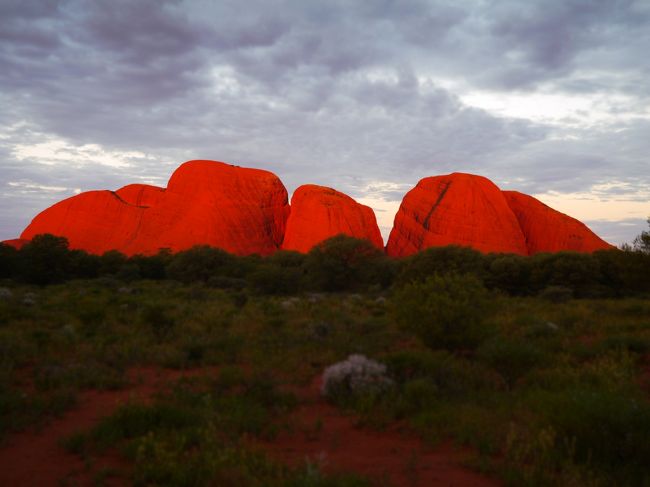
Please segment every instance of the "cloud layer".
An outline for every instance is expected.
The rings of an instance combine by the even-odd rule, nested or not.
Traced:
[[[519,189],[553,201],[556,208],[587,220],[615,244],[632,239],[645,225],[645,216],[650,213],[650,83],[650,4],[644,1],[470,1],[464,2],[371,0],[362,2],[236,1],[35,1],[7,0],[0,7],[0,238],[15,237],[35,214],[53,202],[81,190],[118,187],[129,182],[144,181],[164,185],[172,170],[186,159],[209,158],[276,171],[290,190],[307,181],[332,186],[373,205],[385,231],[405,190],[424,176],[457,171],[475,172],[490,177],[503,189]],[[575,202],[587,199],[598,203],[591,212]],[[608,200],[617,203],[615,212],[601,210]]]

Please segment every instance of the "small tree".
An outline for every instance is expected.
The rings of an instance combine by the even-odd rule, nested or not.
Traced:
[[[650,231],[642,231],[641,234],[636,237],[633,242],[632,245],[633,250],[645,253],[650,255]],[[650,216],[647,220],[648,225],[650,226]]]
[[[50,234],[41,234],[33,237],[33,239],[22,248],[20,252],[22,276],[27,282],[35,284],[44,285],[63,281],[68,277],[69,263],[71,254],[68,249],[68,240],[64,237],[55,236]]]
[[[307,278],[315,289],[326,291],[342,291],[361,288],[373,285],[381,285],[391,280],[391,269],[387,263],[388,259],[382,251],[374,246],[370,241],[340,234],[324,241],[313,247],[305,258],[305,267]]]

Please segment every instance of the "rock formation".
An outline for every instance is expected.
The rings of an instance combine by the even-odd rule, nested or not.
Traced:
[[[453,244],[470,247],[483,252],[500,252],[526,255],[528,253],[523,234],[517,219],[498,187],[484,177],[461,173],[455,173],[448,175],[424,178],[405,196],[399,209],[387,245],[387,254],[396,257],[407,256],[429,247]]]
[[[530,255],[541,252],[556,252],[566,250],[582,252],[592,252],[598,250],[612,248],[612,246],[600,238],[581,222],[569,216],[551,208],[535,198],[517,191],[503,191],[505,198],[518,220],[526,241],[527,248]]]
[[[291,200],[291,211],[288,219],[282,249],[307,252],[315,245],[328,238],[342,233],[352,237],[368,240],[378,248],[383,249],[383,241],[372,209],[357,202],[349,196],[330,188],[316,185],[303,185],[296,189]]]
[[[333,189],[314,185],[303,185],[294,192],[290,208],[287,199],[287,192],[279,178],[269,171],[239,167],[215,161],[198,160],[184,163],[172,175],[166,188],[142,184],[131,184],[114,191],[89,191],[61,201],[37,215],[19,238],[3,242],[19,249],[37,234],[49,233],[67,238],[71,248],[101,254],[109,250],[117,250],[126,254],[154,254],[164,247],[174,252],[198,245],[211,245],[239,255],[258,254],[267,255],[281,248],[306,252],[321,241],[340,233],[367,240],[380,249],[384,245],[372,209]],[[453,244],[470,247],[483,252],[498,252],[524,255],[565,250],[588,252],[612,247],[577,220],[552,209],[532,197],[513,191],[502,191],[487,178],[470,174],[455,173],[448,175],[424,178],[404,196],[386,247],[387,254],[394,257],[407,256],[429,247]]]
[[[453,174],[422,179],[404,198],[397,214],[387,245],[387,253],[393,257],[407,256],[429,247],[453,244],[470,247],[483,252],[513,253],[523,255],[530,255],[540,252],[555,252],[565,250],[588,252],[613,247],[597,236],[582,223],[545,205],[533,197],[513,191],[502,191],[485,177],[461,173]]]
[[[37,216],[20,237],[28,240],[39,233],[50,233],[67,237],[71,247],[98,254],[115,248],[128,255],[155,253],[162,248],[178,251],[200,244],[215,246],[236,254],[244,255],[253,253],[268,254],[278,249],[282,241],[289,210],[286,190],[278,177],[267,171],[238,167],[215,161],[189,161],[180,166],[171,177],[166,190],[146,185],[129,185],[117,191],[90,191],[67,199],[54,205]]]

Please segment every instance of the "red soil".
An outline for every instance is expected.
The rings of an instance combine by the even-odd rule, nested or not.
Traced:
[[[411,432],[397,426],[380,431],[359,427],[353,417],[342,414],[339,410],[325,401],[320,394],[320,381],[316,380],[303,395],[300,406],[291,415],[293,431],[283,431],[273,441],[261,443],[271,456],[290,465],[302,467],[307,461],[320,466],[323,471],[329,473],[353,472],[371,479],[374,485],[389,485],[397,487],[469,486],[478,487],[491,487],[501,485],[498,481],[472,471],[462,465],[471,454],[467,450],[455,448],[449,441],[434,448],[426,444]]]
[[[413,435],[395,427],[382,431],[363,429],[357,426],[353,418],[343,414],[320,397],[318,381],[300,393],[302,403],[290,417],[297,430],[293,433],[283,432],[272,442],[258,443],[274,457],[290,465],[301,465],[307,460],[318,463],[325,472],[352,472],[368,477],[379,485],[384,485],[388,482],[395,487],[442,486],[499,486],[499,482],[471,471],[462,465],[469,455],[467,451],[456,449],[447,443],[435,448],[430,447]],[[208,369],[173,371],[150,368],[139,368],[129,372],[130,388],[112,391],[87,391],[82,393],[77,407],[37,431],[29,430],[11,435],[6,443],[0,447],[0,486],[29,486],[94,485],[93,477],[106,468],[117,474],[105,480],[106,485],[126,485],[130,466],[117,452],[109,452],[89,467],[82,458],[66,451],[60,441],[79,431],[86,431],[121,405],[131,400],[147,401],[168,383],[183,377],[215,372]]]
[[[93,390],[81,392],[77,406],[59,418],[55,419],[39,430],[27,430],[10,436],[0,449],[0,486],[32,487],[57,486],[67,481],[72,485],[94,485],[91,476],[105,467],[122,471],[130,467],[117,454],[109,454],[89,472],[82,458],[66,451],[60,442],[74,433],[87,430],[103,418],[108,416],[119,406],[131,400],[148,400],[170,380],[180,378],[184,372],[158,370],[153,368],[140,368],[131,370],[127,375],[132,386],[124,389],[103,391]]]

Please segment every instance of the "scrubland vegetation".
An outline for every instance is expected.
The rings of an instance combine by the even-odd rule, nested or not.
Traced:
[[[367,428],[384,429],[398,421],[433,445],[450,438],[475,452],[471,467],[516,486],[650,486],[650,254],[642,248],[599,252],[592,255],[565,253],[527,257],[482,254],[456,247],[429,249],[403,261],[391,260],[363,241],[337,236],[306,255],[281,251],[269,257],[235,257],[217,249],[197,248],[182,253],[127,258],[113,251],[100,257],[68,250],[65,240],[42,235],[19,251],[0,245],[0,438],[7,440],[16,431],[37,427],[73,408],[83,390],[131,388],[127,371],[144,367],[203,371],[158,392],[151,401],[129,402],[91,428],[64,439],[65,448],[90,461],[108,451],[116,451],[134,466],[128,473],[106,472],[106,476],[125,475],[136,485],[339,486],[371,485],[358,476],[328,476],[311,462],[295,468],[282,465],[254,446],[256,440],[269,441],[291,426],[291,413],[300,403],[299,391],[324,372],[323,392],[329,401]]]

